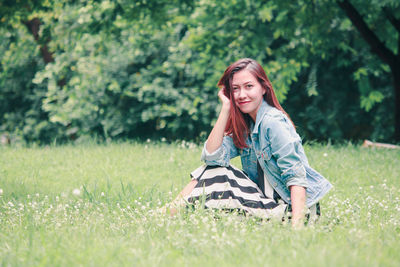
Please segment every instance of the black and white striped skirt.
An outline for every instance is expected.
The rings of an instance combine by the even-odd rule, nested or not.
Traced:
[[[272,199],[266,197],[257,185],[240,170],[232,166],[227,167],[213,166],[204,166],[200,167],[191,173],[191,178],[199,181],[192,192],[184,198],[187,202],[192,204],[203,203],[206,208],[217,209],[236,210],[243,211],[247,214],[267,219],[274,218],[283,218],[288,205],[284,203],[278,203]]]

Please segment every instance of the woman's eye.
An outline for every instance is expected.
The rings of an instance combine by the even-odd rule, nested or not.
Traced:
[[[252,88],[254,86],[252,84],[248,84],[247,87],[248,88]]]

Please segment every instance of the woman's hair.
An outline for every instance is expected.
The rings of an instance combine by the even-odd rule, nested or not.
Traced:
[[[245,140],[249,134],[250,115],[242,113],[235,103],[232,88],[232,80],[235,73],[245,69],[252,73],[261,85],[266,91],[263,97],[268,104],[280,110],[290,118],[278,102],[272,86],[262,66],[255,60],[248,58],[243,58],[230,65],[225,71],[218,84],[219,87],[223,86],[225,88],[224,93],[231,101],[230,117],[225,130],[227,134],[231,135],[234,143],[237,148],[243,148],[247,147]]]

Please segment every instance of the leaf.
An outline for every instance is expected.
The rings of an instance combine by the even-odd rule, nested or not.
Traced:
[[[317,64],[313,65],[308,76],[307,85],[306,83],[306,88],[308,96],[316,96],[318,95],[317,88]]]
[[[270,22],[273,18],[273,8],[272,8],[268,6],[264,6],[259,12],[259,16],[262,21],[263,22],[267,21]]]
[[[361,96],[361,107],[365,109],[367,112],[371,110],[374,105],[383,101],[384,97],[384,96],[381,92],[377,91],[371,91],[368,96]]]

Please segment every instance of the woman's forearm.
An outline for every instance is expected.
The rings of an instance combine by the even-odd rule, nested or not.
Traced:
[[[230,110],[228,106],[224,105],[223,105],[216,123],[213,128],[207,140],[206,148],[207,152],[212,153],[218,149],[222,144],[225,130],[227,123],[229,119]]]
[[[292,207],[292,225],[295,226],[300,226],[303,221],[304,216],[305,212],[306,195],[306,191],[304,187],[300,186],[292,185],[294,186],[290,186],[291,199]]]

